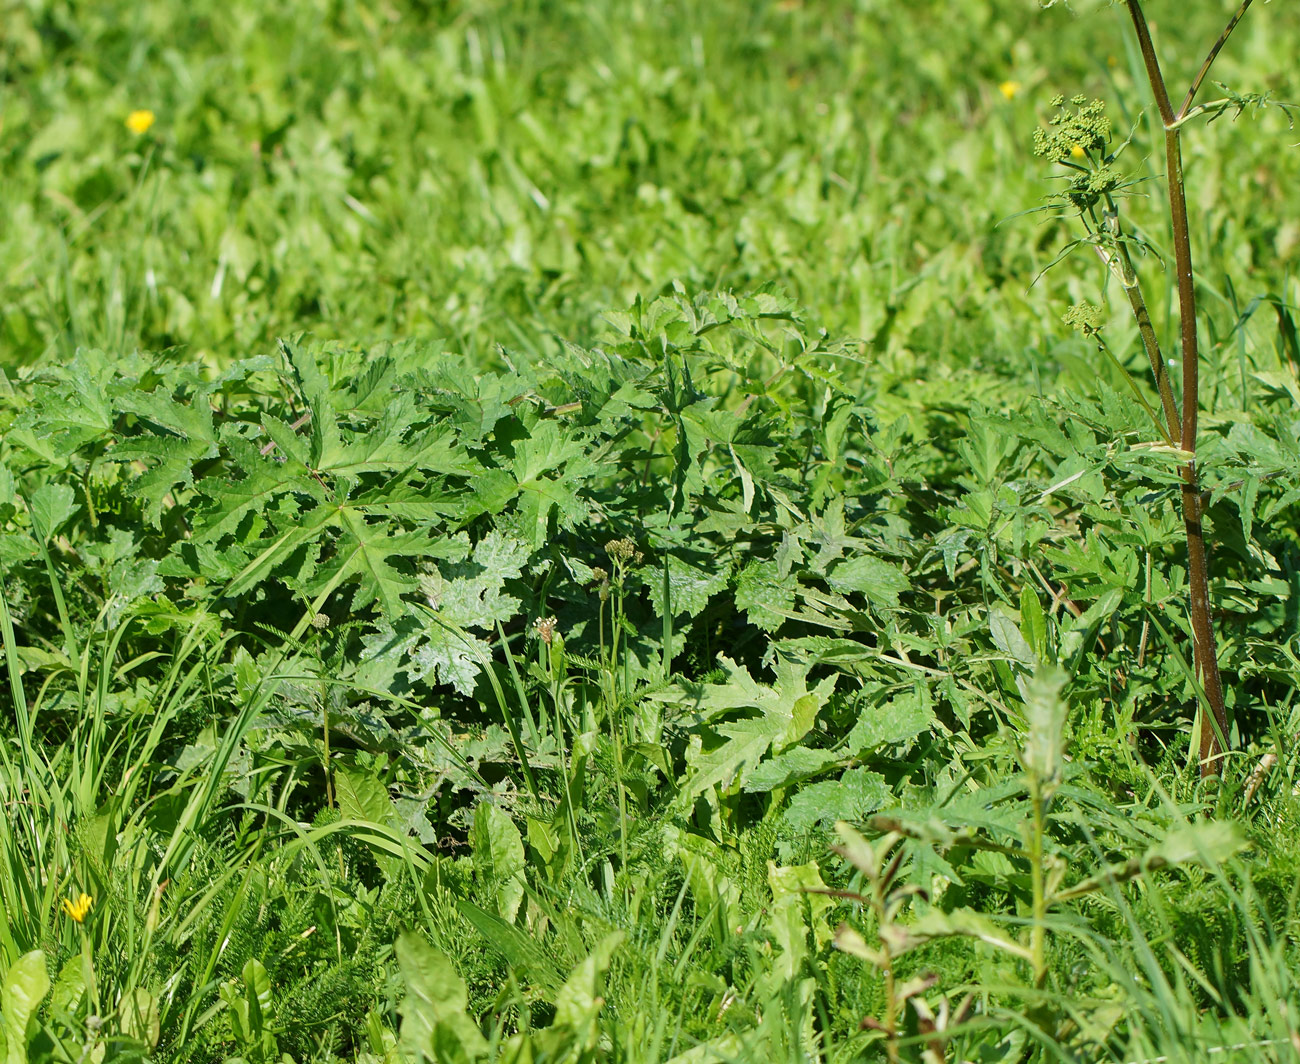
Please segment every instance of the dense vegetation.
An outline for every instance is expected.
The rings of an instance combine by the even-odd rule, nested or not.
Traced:
[[[1177,333],[1160,123],[1120,8],[1039,9],[1025,0],[627,3],[109,3],[31,2],[7,10],[0,38],[0,365],[0,1062],[542,1062],[1292,1060],[1300,1053],[1300,825],[1294,740],[1300,729],[1300,374],[1296,133],[1257,93],[1293,100],[1300,16],[1287,4],[1253,7],[1214,67],[1240,120],[1189,125],[1184,143],[1203,331],[1198,462],[1228,720],[1222,775],[1201,777],[1178,450],[1161,432],[1140,333],[1113,277],[1079,239],[1079,188],[1114,194],[1158,329]],[[1062,93],[1108,130],[1078,187],[1031,148]],[[1164,61],[1188,78],[1231,11],[1151,0]]]

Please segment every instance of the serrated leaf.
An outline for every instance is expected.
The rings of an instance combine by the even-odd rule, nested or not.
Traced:
[[[814,777],[841,760],[834,751],[796,746],[775,757],[762,762],[746,777],[743,789],[748,792],[763,793]]]
[[[217,540],[227,535],[235,535],[242,523],[250,517],[259,514],[279,496],[288,491],[299,491],[323,501],[320,487],[269,455],[262,455],[257,447],[240,437],[230,437],[225,441],[232,465],[240,471],[241,477],[223,476],[217,484],[209,485],[205,482],[201,488],[208,505],[194,518],[193,540],[200,542]]]
[[[689,560],[671,552],[666,559],[668,570],[668,595],[674,617],[685,615],[694,618],[704,610],[712,596],[726,589],[729,577],[729,565],[714,558]],[[661,566],[647,567],[642,579],[656,616],[662,617],[664,612],[663,574]]]
[[[461,694],[468,696],[473,694],[478,675],[482,670],[482,663],[488,659],[489,645],[474,635],[435,625],[430,628],[418,647],[411,652],[409,673],[410,679],[449,684]]]
[[[778,753],[804,736],[833,691],[837,677],[832,674],[811,690],[807,687],[807,668],[779,658],[776,685],[770,688],[755,682],[746,669],[724,657],[719,660],[728,674],[724,684],[709,685],[677,696],[690,699],[695,711],[707,722],[738,709],[757,709],[762,715],[718,724],[712,728],[724,740],[717,748],[688,756],[692,772],[681,791],[687,799],[717,785],[724,790],[743,784],[770,748]]]
[[[64,524],[76,509],[74,489],[69,485],[57,483],[49,483],[38,489],[28,500],[35,533],[42,538],[48,539]]]
[[[913,690],[896,696],[880,707],[866,707],[848,736],[847,749],[855,756],[862,756],[882,745],[902,742],[929,730],[934,719],[933,705],[927,688],[919,683]]]
[[[388,558],[395,556],[423,556],[429,544],[428,536],[422,532],[396,534],[382,521],[369,522],[363,514],[350,507],[343,507],[334,512],[328,524],[336,525],[342,532],[335,555],[319,567],[312,578],[305,586],[309,594],[316,595],[333,580],[344,581],[356,577],[356,588],[350,607],[355,614],[374,602],[390,621],[402,616],[408,609],[401,596],[417,589],[418,583],[413,574],[399,571],[389,564]]]
[[[797,576],[792,572],[782,578],[776,561],[752,561],[738,574],[735,595],[736,606],[745,612],[752,623],[768,632],[774,632],[784,623],[785,614],[794,607]]]
[[[910,584],[902,570],[897,566],[880,558],[863,554],[840,563],[830,570],[827,580],[831,587],[842,592],[858,592],[864,595],[873,606],[892,608],[898,607],[901,593],[907,590]]]
[[[846,771],[840,779],[813,784],[800,790],[791,801],[784,814],[785,821],[794,831],[807,831],[816,825],[839,820],[859,822],[891,801],[892,791],[883,776],[864,768],[857,768]]]
[[[96,439],[109,437],[115,421],[108,384],[114,373],[114,360],[99,351],[78,351],[71,364],[48,371],[55,378],[38,389],[36,401],[29,408],[22,424],[30,425],[37,438],[52,439],[58,451],[69,453]]]

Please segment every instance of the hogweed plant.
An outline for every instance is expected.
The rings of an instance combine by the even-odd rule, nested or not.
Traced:
[[[1186,543],[1194,668],[1204,706],[1198,714],[1199,765],[1202,776],[1220,775],[1229,726],[1209,597],[1209,565],[1202,522],[1203,504],[1196,461],[1200,387],[1196,278],[1193,267],[1181,143],[1183,128],[1194,118],[1260,108],[1268,102],[1266,96],[1233,94],[1199,105],[1195,101],[1214,62],[1253,0],[1243,0],[1213,44],[1176,109],[1151,36],[1151,28],[1139,0],[1124,0],[1164,131],[1166,204],[1172,233],[1179,316],[1179,346],[1182,357],[1181,396],[1175,396],[1158,334],[1154,328],[1132,254],[1146,245],[1124,222],[1118,204],[1129,184],[1115,163],[1130,140],[1111,148],[1111,130],[1103,102],[1075,95],[1067,108],[1064,96],[1055,98],[1056,112],[1047,128],[1036,131],[1035,152],[1069,170],[1069,186],[1058,197],[1084,224],[1086,237],[1074,243],[1091,245],[1126,294],[1149,362],[1161,407],[1158,418],[1134,386],[1142,405],[1150,412],[1166,445],[1180,451],[1180,496]],[[1075,310],[1066,321],[1094,337],[1099,323],[1089,310]],[[1044,0],[1043,7],[1053,6],[1058,0]]]

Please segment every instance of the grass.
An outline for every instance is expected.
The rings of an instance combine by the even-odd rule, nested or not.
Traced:
[[[11,4],[0,45],[0,630],[5,677],[0,694],[0,1060],[19,1061],[673,1061],[1286,1061],[1299,1055],[1295,894],[1300,455],[1295,134],[1275,108],[1183,132],[1202,344],[1199,455],[1228,731],[1222,779],[1201,780],[1177,452],[1161,447],[1131,389],[1160,407],[1130,310],[1089,255],[1061,255],[1078,233],[1032,143],[1057,93],[1103,98],[1133,180],[1122,205],[1155,329],[1175,334],[1178,295],[1160,194],[1162,131],[1122,7],[1012,3],[339,3]],[[1276,3],[1252,7],[1213,71],[1231,90],[1294,99],[1300,16]],[[1150,3],[1156,46],[1172,82],[1188,78],[1229,12]],[[1060,321],[1078,304],[1096,304],[1112,362]]]
[[[1025,148],[1049,97],[1064,86],[1124,97],[1133,121],[1140,66],[1110,18],[978,3],[863,11],[828,5],[688,5],[668,10],[583,4],[425,7],[287,4],[268,15],[237,5],[104,7],[81,19],[57,6],[19,9],[6,34],[3,163],[11,214],[2,245],[5,360],[14,364],[86,347],[161,350],[183,345],[189,357],[219,360],[265,348],[290,328],[346,339],[437,337],[480,359],[499,343],[533,352],[593,337],[601,313],[680,280],[690,290],[781,282],[834,333],[862,337],[905,363],[941,351],[948,367],[1051,348],[1067,273],[1025,290],[1061,244],[1053,227],[1006,219],[1042,201],[1043,173]],[[1279,292],[1297,240],[1284,210],[1296,163],[1276,139],[1224,121],[1189,144],[1189,171],[1214,211],[1197,237],[1208,283],[1222,293],[1222,273],[1262,272],[1260,290]],[[1232,84],[1255,84],[1294,29],[1283,10],[1266,6],[1245,22],[1216,73]],[[1219,15],[1207,10],[1176,29],[1190,43],[1217,32]],[[122,123],[138,107],[157,113],[155,127],[138,139]],[[1021,84],[1013,101],[997,91],[1004,80]]]

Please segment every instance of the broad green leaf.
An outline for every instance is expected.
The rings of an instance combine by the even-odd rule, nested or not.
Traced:
[[[5,1039],[5,1064],[27,1064],[27,1024],[50,988],[45,953],[41,950],[34,950],[19,957],[8,970],[0,987],[0,1018]]]
[[[386,825],[394,809],[386,787],[371,774],[356,768],[339,767],[334,770],[334,782],[340,815],[345,819],[353,819],[381,825]]]
[[[138,987],[123,996],[118,1008],[122,1033],[144,1043],[151,1048],[156,1047],[161,1035],[161,1024],[158,997],[144,988]]]
[[[1026,581],[1021,592],[1021,618],[1020,631],[1036,659],[1045,660],[1047,653],[1047,623],[1039,599],[1032,586]]]
[[[886,805],[892,798],[892,791],[882,776],[865,768],[855,768],[848,771],[838,780],[813,784],[800,790],[791,801],[784,814],[785,821],[795,831],[808,831],[816,825],[838,820],[860,821]]]
[[[797,580],[795,573],[782,577],[776,562],[760,561],[751,561],[737,576],[735,599],[737,607],[746,612],[751,622],[768,632],[776,632],[786,620],[785,614],[794,608]]]
[[[74,488],[65,484],[51,483],[43,486],[30,496],[29,503],[34,531],[37,535],[47,539],[54,535],[76,509]]]
[[[1026,772],[1042,786],[1054,785],[1060,771],[1064,740],[1064,731],[1067,709],[1062,693],[1065,683],[1065,674],[1059,670],[1048,667],[1040,667],[1022,684],[1027,728],[1021,759]]]
[[[772,925],[778,944],[782,950],[786,978],[795,978],[801,961],[810,954],[808,941],[811,936],[813,948],[819,950],[832,940],[832,932],[825,916],[836,908],[836,902],[826,894],[827,887],[815,862],[800,865],[780,866],[768,860],[768,885],[773,897]]]
[[[795,746],[776,756],[762,762],[745,777],[744,790],[750,792],[766,792],[811,778],[824,772],[828,766],[834,765],[842,760],[834,751]]]
[[[490,802],[480,802],[475,810],[473,829],[473,842],[475,866],[484,887],[495,891],[496,907],[499,915],[506,921],[513,924],[525,894],[524,872],[525,855],[521,834],[509,816]]]
[[[844,592],[858,592],[864,594],[871,605],[884,608],[898,608],[901,593],[907,590],[910,585],[906,576],[898,566],[877,557],[863,554],[840,563],[830,570],[827,579],[832,588]]]
[[[257,1039],[261,1037],[272,1002],[270,977],[265,967],[257,958],[251,958],[244,966],[241,973],[245,996],[249,1009],[250,1037]]]
[[[28,409],[21,424],[31,427],[38,438],[52,440],[57,451],[68,454],[94,440],[109,437],[115,421],[109,385],[115,371],[115,361],[99,350],[78,351],[70,365],[53,370],[54,381],[37,388],[37,400]]]
[[[726,589],[730,573],[729,564],[716,558],[701,556],[683,557],[675,552],[667,555],[668,579],[668,595],[674,617],[685,615],[695,617],[704,610],[712,596]],[[663,574],[661,564],[645,569],[642,580],[656,615],[662,617],[664,612]]]
[[[399,1010],[401,1014],[400,1046],[407,1059],[435,1064],[458,1064],[479,1059],[486,1054],[488,1047],[482,1033],[466,1013],[468,998],[465,984],[448,958],[412,932],[404,932],[398,938],[395,950],[406,993]]]
[[[554,1024],[567,1025],[577,1029],[588,1027],[592,1039],[599,1033],[593,1024],[604,1003],[602,998],[604,978],[614,953],[626,937],[622,932],[615,931],[604,936],[586,959],[579,963],[556,995]]]
[[[744,783],[770,749],[778,754],[805,736],[833,691],[837,677],[832,674],[811,690],[807,687],[807,668],[778,658],[776,686],[768,687],[754,682],[747,670],[724,657],[719,660],[728,674],[726,682],[689,692],[694,696],[688,704],[707,722],[740,709],[758,710],[761,715],[718,723],[712,728],[724,741],[706,752],[687,755],[692,771],[682,789],[682,796],[688,799],[714,786],[727,790]]]
[[[1012,618],[1000,608],[995,606],[989,613],[989,621],[990,635],[996,647],[1014,661],[1031,668],[1038,663],[1038,657]]]
[[[1001,926],[985,914],[964,907],[948,912],[933,907],[911,924],[893,924],[881,929],[880,934],[882,941],[889,945],[895,956],[936,939],[955,937],[967,937],[976,939],[1022,961],[1032,959],[1029,950],[1018,942],[1014,934]]]
[[[879,707],[865,706],[858,721],[850,732],[847,741],[847,750],[854,756],[862,756],[883,745],[899,743],[929,730],[934,719],[934,711],[928,688],[919,682],[911,691],[898,695]]]

